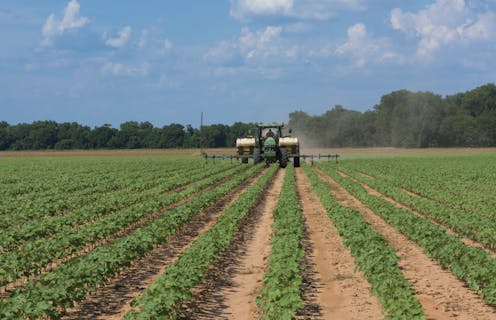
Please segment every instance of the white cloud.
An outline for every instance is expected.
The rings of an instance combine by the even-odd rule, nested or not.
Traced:
[[[145,29],[141,31],[141,33],[139,41],[137,42],[137,46],[140,48],[142,48],[146,46],[148,39],[149,31]]]
[[[120,63],[107,62],[102,66],[101,70],[104,75],[127,76],[133,77],[138,76],[147,76],[149,72],[150,65],[146,62],[138,66],[131,66]]]
[[[477,12],[475,7],[467,5],[464,0],[437,0],[432,4],[421,10],[416,13],[408,12],[404,12],[398,8],[393,9],[391,12],[390,22],[393,29],[398,30],[415,37],[419,39],[417,51],[417,56],[424,58],[432,56],[438,50],[445,46],[469,44],[478,41],[486,41],[492,39],[496,31],[496,15],[492,12]]]
[[[64,15],[62,20],[57,20],[54,14],[50,15],[44,25],[42,31],[43,37],[44,37],[41,44],[44,46],[48,46],[52,44],[52,41],[55,36],[64,34],[67,30],[80,28],[84,26],[89,22],[88,18],[79,16],[80,6],[77,0],[71,0],[67,5],[64,10]]]
[[[337,56],[345,57],[351,59],[354,67],[358,68],[363,67],[370,62],[379,63],[391,62],[398,63],[403,59],[398,54],[391,50],[391,45],[386,38],[376,38],[368,32],[366,26],[362,23],[358,23],[348,28],[347,33],[347,41],[336,48],[334,52],[327,50],[323,51],[323,53],[333,54]]]
[[[132,28],[129,26],[125,26],[118,32],[118,36],[113,38],[109,38],[108,39],[106,34],[104,34],[104,38],[106,38],[105,44],[108,46],[115,47],[113,48],[118,48],[122,47],[127,44],[131,36],[132,32]]]
[[[239,13],[248,14],[263,15],[284,14],[288,14],[292,9],[294,4],[294,0],[238,0],[236,4],[236,10],[239,10]],[[237,15],[231,10],[231,14]]]
[[[230,14],[237,19],[243,20],[258,16],[286,16],[301,19],[308,19],[325,20],[335,15],[337,11],[344,10],[363,10],[364,8],[360,0],[271,0],[232,0]]]
[[[240,73],[247,74],[257,74],[269,79],[275,79],[281,76],[283,66],[294,63],[300,56],[300,47],[293,44],[289,40],[284,37],[284,28],[281,26],[267,26],[265,28],[253,31],[247,27],[243,27],[238,37],[229,41],[222,41],[216,46],[207,51],[203,58],[207,62],[212,63],[215,67],[212,74],[216,76],[229,76]]]
[[[160,55],[164,55],[168,54],[171,50],[173,46],[172,42],[168,39],[166,39],[161,41],[160,41],[157,49],[157,53]]]

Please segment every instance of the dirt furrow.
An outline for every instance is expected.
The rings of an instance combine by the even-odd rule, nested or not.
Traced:
[[[160,216],[166,211],[171,210],[189,201],[201,193],[211,189],[225,182],[230,177],[227,177],[180,200],[163,208],[158,211],[143,218],[122,229],[108,237],[87,245],[76,252],[50,263],[36,274],[40,275],[48,273],[52,271],[59,266],[79,257],[90,253],[97,248],[108,244],[116,240],[116,239],[124,237],[132,233],[136,230],[147,225]],[[25,285],[33,276],[24,276],[4,286],[0,287],[0,297],[5,297],[16,289]],[[164,194],[171,194],[174,192],[179,192],[183,187],[181,186]]]
[[[371,187],[365,183],[354,178],[342,172],[342,176],[350,178],[357,182],[366,189],[369,194],[379,197],[395,205],[400,208],[406,209],[418,216],[428,220],[432,223],[436,225],[447,229],[447,233],[451,235],[459,236],[461,241],[469,246],[481,248],[494,258],[496,259],[496,253],[493,249],[488,248],[483,244],[472,239],[460,236],[459,233],[451,229],[447,226],[434,220],[423,213],[413,208],[386,195]],[[414,193],[414,195],[419,196]]]
[[[354,260],[348,249],[344,247],[342,239],[337,230],[333,225],[319,199],[312,189],[309,179],[302,170],[296,169],[296,175],[297,187],[304,218],[306,233],[310,246],[305,251],[307,258],[308,268],[312,269],[311,278],[314,287],[313,298],[319,309],[317,314],[305,317],[305,319],[383,319],[380,303],[377,298],[370,295],[370,286],[362,272],[354,272],[355,268]]]
[[[450,319],[483,320],[496,319],[496,315],[493,308],[485,304],[483,300],[450,272],[444,269],[438,264],[427,256],[417,244],[406,237],[364,205],[330,177],[321,171],[317,169],[318,174],[331,185],[331,191],[341,204],[352,208],[362,213],[365,219],[375,230],[383,235],[388,241],[390,246],[396,250],[400,259],[399,266],[407,279],[412,282],[415,293],[423,307],[428,319]]]
[[[263,201],[250,213],[242,224],[241,228],[230,246],[210,270],[203,284],[195,290],[195,299],[185,307],[181,319],[195,319],[199,320],[218,319],[252,320],[261,318],[260,311],[256,304],[256,299],[261,293],[263,276],[267,267],[266,260],[270,253],[273,217],[272,212],[277,203],[284,176],[284,170],[279,170],[264,195]]]
[[[264,170],[234,189],[227,195],[223,197],[213,205],[193,218],[187,225],[183,227],[165,243],[154,249],[151,253],[122,272],[114,278],[107,284],[102,286],[75,307],[67,312],[63,319],[121,319],[125,313],[130,310],[130,302],[147,287],[152,284],[156,277],[163,273],[167,267],[173,263],[183,251],[187,249],[195,239],[212,227],[216,220],[230,204],[236,200],[243,191],[253,185]]]

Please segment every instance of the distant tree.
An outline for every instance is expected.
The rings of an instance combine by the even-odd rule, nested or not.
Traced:
[[[117,135],[118,129],[112,128],[110,124],[105,124],[99,127],[95,127],[91,132],[89,136],[89,144],[93,149],[109,148],[110,144],[109,143],[114,136]]]
[[[0,150],[5,150],[9,149],[13,141],[11,134],[10,130],[11,132],[10,125],[6,122],[1,120],[0,125]]]

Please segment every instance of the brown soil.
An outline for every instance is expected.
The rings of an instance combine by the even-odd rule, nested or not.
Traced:
[[[201,156],[202,149],[129,149],[127,150],[68,150],[64,151],[50,150],[24,151],[0,151],[0,158],[5,157],[61,157],[68,156],[72,157],[87,156]],[[432,148],[412,149],[380,147],[381,148],[309,148],[302,150],[302,154],[338,154],[345,157],[351,156],[370,155],[386,156],[397,155],[421,154],[430,153],[434,154],[445,153],[489,153],[496,152],[496,148]],[[234,148],[209,148],[202,151],[210,155],[234,155],[236,152]]]
[[[38,272],[37,275],[49,273],[58,267],[74,259],[90,253],[97,248],[108,244],[119,238],[121,238],[130,234],[136,230],[147,225],[160,216],[166,211],[171,210],[189,201],[202,192],[209,190],[223,183],[229,179],[229,176],[221,180],[210,185],[197,192],[163,208],[160,210],[143,218],[111,235],[104,239],[99,240],[96,242],[89,244],[72,254],[50,263]],[[0,297],[4,298],[16,289],[25,285],[34,276],[24,276],[0,288]],[[185,188],[183,185],[174,190],[164,193],[163,196],[175,192],[179,192]],[[85,224],[90,224],[95,222],[95,220]],[[75,226],[76,229],[84,225]]]
[[[328,217],[325,209],[311,187],[309,179],[301,169],[297,169],[296,174],[298,191],[304,217],[306,231],[310,246],[306,252],[308,266],[311,270],[313,286],[315,287],[314,302],[319,308],[319,313],[305,318],[314,319],[383,319],[380,305],[377,298],[370,296],[370,286],[362,272],[354,272],[355,268],[354,261],[348,249],[344,247],[342,239]]]
[[[260,295],[262,286],[262,278],[267,266],[265,262],[270,253],[273,218],[272,211],[277,203],[283,180],[284,170],[279,170],[275,178],[274,184],[268,192],[265,200],[261,215],[253,231],[253,237],[247,242],[244,256],[240,259],[240,263],[232,279],[234,287],[219,294],[225,294],[225,303],[227,307],[223,314],[229,318],[239,320],[244,319],[248,320],[257,318],[258,309],[256,303],[256,297]]]
[[[318,174],[330,184],[332,192],[341,204],[348,206],[362,213],[366,221],[378,232],[385,236],[390,246],[396,250],[400,259],[399,266],[407,279],[412,282],[415,293],[422,305],[425,313],[429,319],[465,319],[469,320],[480,319],[496,319],[496,314],[494,309],[484,303],[484,301],[451,273],[429,258],[425,254],[418,245],[396,230],[371,210],[365,206],[331,178],[319,170]]]
[[[256,298],[261,294],[263,275],[267,267],[266,259],[270,253],[270,241],[272,233],[272,226],[273,220],[272,213],[277,201],[282,185],[285,170],[279,170],[260,203],[248,216],[226,253],[222,255],[211,269],[203,284],[195,289],[195,296],[192,302],[185,306],[181,319],[245,319],[249,320],[256,319],[261,319],[262,315],[256,304]]]
[[[479,248],[485,251],[494,258],[496,259],[496,251],[487,247],[483,244],[472,239],[460,236],[457,232],[442,224],[430,218],[423,213],[382,193],[373,188],[366,184],[342,172],[339,173],[343,176],[352,179],[357,182],[366,189],[369,194],[379,197],[395,205],[399,208],[407,209],[414,214],[418,216],[428,220],[432,223],[438,226],[445,228],[448,234],[460,237],[460,240],[466,244],[466,245]],[[421,197],[416,194],[403,189],[406,193],[417,197]]]
[[[108,283],[98,289],[65,315],[63,319],[119,319],[130,310],[130,302],[147,287],[152,284],[156,277],[162,274],[166,268],[174,262],[182,252],[188,248],[195,239],[212,227],[216,220],[230,204],[236,200],[240,194],[256,181],[260,173],[236,188],[213,205],[192,219],[187,225],[183,227],[165,243],[154,249],[150,254],[122,272]]]
[[[202,149],[130,149],[124,150],[120,149],[118,150],[67,150],[63,151],[53,150],[18,151],[0,151],[0,158],[3,157],[62,157],[67,156],[71,157],[88,156],[94,157],[95,156],[201,156]],[[235,148],[209,148],[203,150],[204,153],[215,155],[235,155]],[[222,160],[214,160],[218,162]]]

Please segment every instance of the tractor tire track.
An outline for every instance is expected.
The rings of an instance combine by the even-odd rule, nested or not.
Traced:
[[[400,260],[398,264],[404,275],[413,285],[414,292],[422,305],[425,313],[429,319],[448,319],[483,320],[496,319],[496,314],[493,308],[485,304],[483,300],[450,272],[444,269],[424,253],[421,247],[402,234],[362,203],[339,184],[319,169],[314,169],[331,187],[331,191],[341,205],[347,206],[362,213],[365,219],[375,231],[381,233],[388,241],[390,246],[397,251]]]
[[[297,187],[304,218],[304,224],[307,234],[305,241],[309,244],[305,250],[307,265],[306,269],[310,269],[310,280],[312,289],[310,295],[312,305],[316,304],[318,308],[313,314],[307,315],[303,319],[383,319],[380,303],[377,298],[370,295],[370,286],[362,272],[354,272],[355,268],[354,260],[349,250],[344,247],[342,239],[337,230],[333,225],[319,199],[313,190],[309,180],[303,170],[297,168],[296,173]]]
[[[259,179],[265,170],[258,172],[246,182],[244,182],[214,204],[192,219],[188,224],[184,226],[165,243],[159,246],[144,258],[138,261],[115,277],[107,284],[102,286],[87,297],[74,308],[68,311],[63,319],[120,319],[131,309],[130,304],[132,299],[140,295],[142,291],[152,284],[156,277],[160,276],[169,265],[173,264],[180,255],[203,233],[210,229],[215,223],[218,216],[246,190]]]
[[[272,237],[273,211],[277,203],[284,177],[284,170],[279,170],[267,189],[258,205],[250,212],[242,223],[239,231],[235,236],[230,246],[210,269],[203,284],[194,290],[194,299],[183,308],[180,319],[193,319],[197,320],[218,319],[252,320],[262,318],[261,312],[256,303],[256,299],[261,293],[263,284],[262,280],[265,272],[268,267],[266,261],[270,253],[271,246],[270,242]]]

